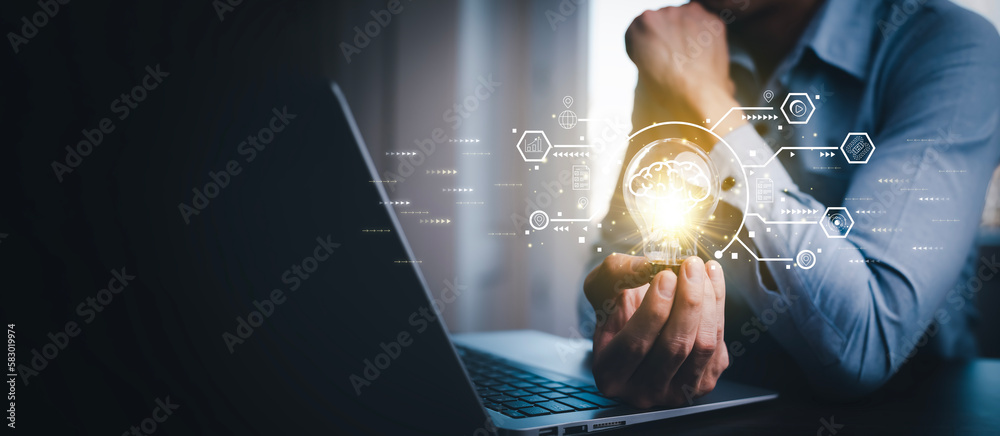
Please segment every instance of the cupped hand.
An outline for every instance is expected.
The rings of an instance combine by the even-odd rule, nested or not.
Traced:
[[[589,274],[584,283],[584,291],[598,315],[593,344],[593,372],[598,387],[605,395],[619,398],[639,408],[693,404],[693,399],[710,392],[730,362],[723,337],[724,321],[725,286],[721,265],[714,261],[706,263],[696,257],[688,258],[680,268],[679,276],[668,270],[659,272],[650,280],[651,268],[644,258],[614,253]]]

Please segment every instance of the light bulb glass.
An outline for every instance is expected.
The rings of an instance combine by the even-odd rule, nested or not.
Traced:
[[[721,185],[718,171],[706,153],[698,145],[683,139],[672,138],[658,140],[648,144],[638,151],[626,168],[623,183],[623,192],[625,203],[642,236],[643,254],[653,265],[678,266],[688,257],[698,255],[698,236],[708,224],[718,204]]]

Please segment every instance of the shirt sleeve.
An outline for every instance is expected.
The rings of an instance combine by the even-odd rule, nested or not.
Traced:
[[[749,179],[751,204],[734,192],[724,193],[723,200],[746,212],[745,225],[748,247],[762,258],[794,259],[803,250],[811,251],[814,258],[808,270],[805,263],[761,261],[743,291],[759,316],[770,310],[774,316],[768,331],[793,355],[818,390],[834,397],[857,397],[878,388],[917,351],[931,321],[948,322],[942,305],[973,249],[990,177],[1000,158],[997,127],[1000,122],[997,49],[999,40],[993,27],[978,21],[960,37],[928,27],[923,37],[907,40],[889,71],[871,79],[881,102],[869,133],[875,148],[869,161],[855,168],[843,204],[821,204],[809,192],[823,187],[798,185],[775,157],[775,153],[749,124],[727,134],[726,141],[746,156],[745,165],[761,165]],[[830,237],[823,231],[826,207],[845,207],[854,224],[845,237]],[[754,177],[768,177],[773,185],[773,203],[754,203]],[[739,166],[718,159],[722,177],[738,174]],[[760,279],[764,268],[777,286],[770,290]],[[781,214],[782,209],[808,211],[801,215]]]

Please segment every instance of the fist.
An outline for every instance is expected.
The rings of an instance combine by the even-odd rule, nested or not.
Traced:
[[[725,25],[719,17],[707,11],[699,3],[691,3],[678,7],[668,7],[655,11],[646,11],[634,19],[625,34],[626,51],[637,68],[639,78],[636,94],[636,107],[642,103],[659,105],[661,110],[669,112],[672,118],[692,122],[700,122],[706,119],[719,117],[731,107],[738,106],[732,96],[735,89],[729,75],[729,59]]]

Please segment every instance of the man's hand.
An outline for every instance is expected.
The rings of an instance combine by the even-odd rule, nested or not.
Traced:
[[[680,268],[680,277],[668,270],[659,273],[649,282],[650,267],[644,258],[613,253],[585,279],[584,291],[597,313],[593,347],[593,371],[598,388],[607,396],[618,397],[639,408],[663,405],[674,406],[689,404],[694,398],[710,392],[729,363],[728,353],[723,339],[725,286],[721,266],[713,260],[706,264],[697,257],[688,258]]]
[[[665,117],[699,124],[710,118],[722,117],[730,108],[740,106],[733,97],[735,87],[729,76],[729,60],[725,25],[719,17],[705,10],[700,4],[694,2],[678,7],[668,7],[655,11],[646,11],[633,20],[625,34],[626,50],[638,69],[638,82],[636,90],[636,113],[633,120],[639,122],[638,128],[655,121],[667,121]],[[735,127],[742,123],[724,125],[719,128]],[[741,120],[740,114],[734,114],[731,118]]]

